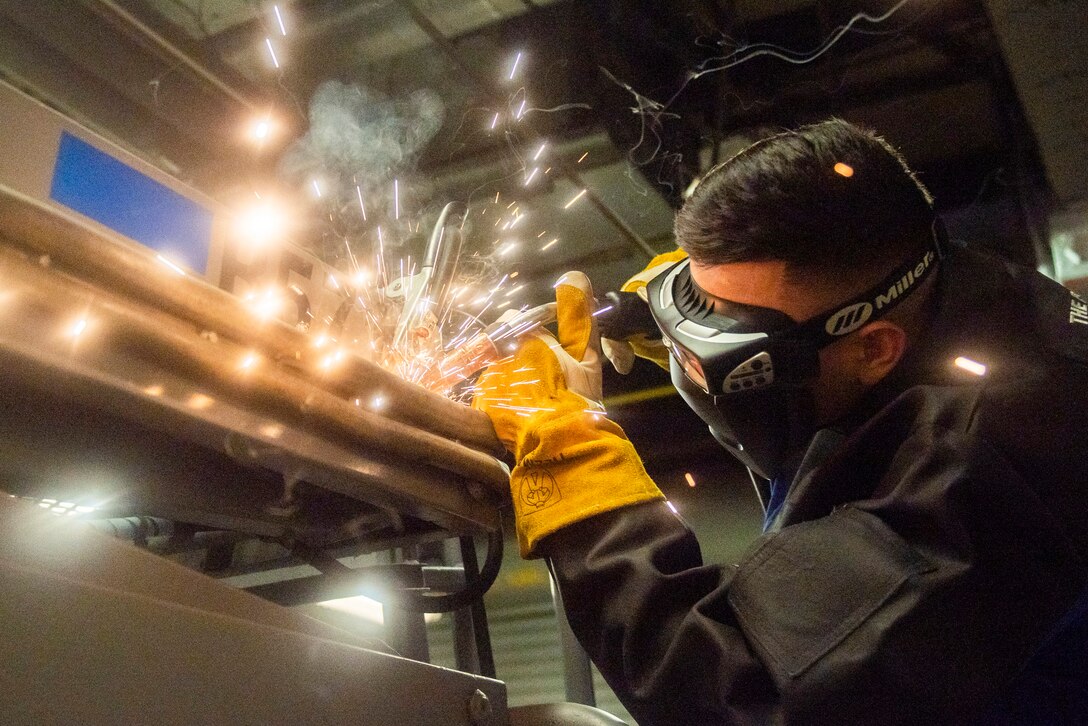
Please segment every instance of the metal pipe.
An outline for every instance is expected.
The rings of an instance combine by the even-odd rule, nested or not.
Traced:
[[[247,350],[228,341],[208,339],[189,326],[157,310],[138,306],[112,293],[61,276],[31,262],[11,250],[0,248],[0,273],[4,273],[6,289],[18,292],[19,298],[49,310],[79,310],[86,316],[100,315],[117,323],[96,332],[111,344],[152,352],[157,361],[188,369],[211,381],[226,397],[243,398],[247,406],[266,409],[292,421],[329,432],[348,445],[392,455],[409,462],[425,463],[487,485],[498,494],[507,492],[507,470],[492,457],[437,435],[365,410],[314,385],[286,369],[273,365],[256,366],[251,370],[240,371],[238,364]]]
[[[476,657],[477,673],[492,678],[496,678],[496,672],[485,605],[482,596],[473,601],[468,607],[455,612],[455,616],[459,613],[467,611],[470,619],[472,635],[474,639],[474,653]],[[474,540],[470,537],[462,536],[459,541],[462,556],[464,580],[472,583],[481,577]]]
[[[453,611],[452,616],[453,621],[454,663],[456,670],[480,675],[480,668],[477,653],[471,607],[466,607]]]
[[[76,217],[8,189],[0,188],[0,232],[10,244],[49,257],[51,263],[78,277],[192,323],[203,329],[257,348],[274,359],[309,371],[313,386],[349,398],[380,395],[388,402],[382,416],[424,429],[482,452],[497,453],[503,450],[486,415],[410,383],[358,356],[348,355],[337,370],[329,373],[318,372],[316,352],[306,335],[278,321],[259,321],[240,299],[191,275],[180,276],[144,251],[94,229]]]
[[[174,534],[174,523],[170,520],[157,517],[135,517],[119,517],[95,520],[89,520],[88,524],[100,531],[111,536],[143,544],[151,537],[165,537]]]
[[[393,596],[382,600],[382,608],[386,639],[396,652],[403,657],[422,662],[430,663],[430,656],[427,632],[423,613],[403,609],[398,606],[398,598]]]

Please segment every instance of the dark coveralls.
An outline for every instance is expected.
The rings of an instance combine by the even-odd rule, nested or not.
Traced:
[[[541,545],[558,581],[573,629],[613,689],[642,726],[657,724],[809,723],[813,724],[1088,723],[1088,503],[1088,309],[1074,295],[1035,272],[960,249],[943,261],[932,322],[918,345],[843,423],[817,433],[774,521],[737,565],[703,564],[694,534],[659,501],[598,515],[547,537]],[[961,355],[990,366],[981,378],[951,365]]]

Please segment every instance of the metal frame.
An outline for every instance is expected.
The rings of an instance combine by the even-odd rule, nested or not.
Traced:
[[[4,656],[11,665],[1,676],[0,722],[9,723],[134,723],[155,720],[202,723],[337,723],[502,726],[507,723],[505,687],[500,681],[432,666],[373,649],[370,644],[343,631],[224,586],[204,576],[5,495],[0,501],[0,618],[30,625],[7,630]]]

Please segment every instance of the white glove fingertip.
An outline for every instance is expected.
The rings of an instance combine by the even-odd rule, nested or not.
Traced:
[[[601,343],[602,351],[604,355],[611,363],[616,371],[622,375],[627,375],[633,367],[635,356],[633,347],[628,343],[624,341],[619,341],[606,338],[602,338]]]

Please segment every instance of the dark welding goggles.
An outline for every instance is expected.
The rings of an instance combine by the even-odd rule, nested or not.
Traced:
[[[690,407],[707,422],[716,439],[747,466],[768,479],[782,472],[791,454],[806,445],[814,430],[810,383],[819,374],[819,349],[889,313],[924,281],[939,258],[941,229],[935,222],[933,242],[922,254],[896,268],[881,282],[856,297],[806,321],[796,322],[778,310],[728,301],[702,290],[690,275],[690,260],[680,261],[647,284],[649,308],[670,351],[673,382]]]

